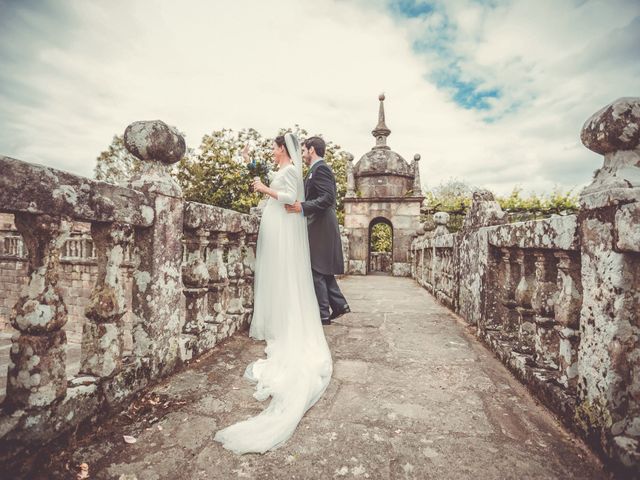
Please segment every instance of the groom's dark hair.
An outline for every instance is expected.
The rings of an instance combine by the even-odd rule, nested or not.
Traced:
[[[319,157],[324,157],[326,146],[325,141],[321,137],[315,136],[313,137],[307,138],[304,142],[305,147],[309,150],[312,146]]]

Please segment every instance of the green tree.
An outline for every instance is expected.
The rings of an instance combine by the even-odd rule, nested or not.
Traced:
[[[101,152],[97,158],[94,170],[95,179],[117,184],[127,181],[131,176],[139,171],[141,166],[141,161],[129,153],[126,149],[122,135],[114,135],[111,143],[105,151]]]
[[[266,184],[268,175],[271,170],[271,142],[263,138],[255,129],[247,129],[237,132],[227,129],[221,129],[204,136],[197,154],[183,158],[178,164],[175,175],[182,188],[186,200],[214,205],[246,213],[259,202],[261,195],[251,191],[251,181],[254,176],[259,176]],[[253,146],[251,155],[256,161],[255,169],[248,168],[241,157],[241,149],[248,143]]]
[[[372,229],[371,236],[371,250],[374,252],[392,252],[392,230],[390,226],[385,223],[380,222],[374,225]]]

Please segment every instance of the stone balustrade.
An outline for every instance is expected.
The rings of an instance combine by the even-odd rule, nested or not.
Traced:
[[[186,147],[181,136],[160,121],[132,123],[125,132],[125,143],[130,152],[143,161],[143,170],[124,187],[87,179],[64,172],[0,156],[0,211],[14,216],[15,229],[4,229],[2,237],[2,261],[27,264],[9,320],[15,331],[11,342],[6,394],[0,410],[0,462],[8,464],[33,445],[47,442],[85,422],[94,421],[119,407],[142,388],[174,370],[183,363],[207,351],[250,321],[253,301],[253,273],[259,218],[215,207],[185,201],[168,168],[182,157]],[[81,345],[78,371],[68,378],[67,337],[71,285],[65,282],[63,261],[70,265],[87,262],[94,282],[84,301],[84,312],[77,320],[81,327]],[[83,221],[88,227],[71,235],[72,226]],[[126,332],[125,316],[131,320]],[[127,335],[132,346],[125,348]]]
[[[393,260],[391,252],[371,252],[370,257],[370,261],[369,272],[392,273]]]
[[[448,220],[443,216],[434,220],[439,227],[433,232],[419,232],[412,244],[412,272],[415,280],[476,328],[477,334],[514,373],[571,428],[580,433],[622,471],[639,473],[640,465],[640,98],[622,98],[603,108],[585,123],[580,137],[586,147],[604,156],[604,166],[596,172],[593,182],[581,192],[579,214],[508,224],[507,217],[488,191],[476,192],[461,230],[452,236],[442,227]]]

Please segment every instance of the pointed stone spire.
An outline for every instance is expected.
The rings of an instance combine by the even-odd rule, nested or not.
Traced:
[[[390,129],[386,126],[385,121],[384,103],[385,97],[384,93],[379,95],[380,106],[379,107],[379,113],[378,124],[372,132],[372,134],[376,140],[376,146],[372,149],[390,149],[386,144],[386,139],[391,133]]]

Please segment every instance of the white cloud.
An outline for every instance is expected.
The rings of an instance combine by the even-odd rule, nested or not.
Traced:
[[[215,129],[252,127],[267,135],[297,123],[313,133],[322,133],[359,157],[374,145],[370,132],[376,122],[378,92],[386,91],[387,122],[392,131],[389,144],[409,161],[416,152],[422,153],[422,177],[431,187],[452,175],[505,194],[516,184],[535,190],[584,184],[602,161],[579,144],[579,130],[585,118],[616,97],[638,94],[638,54],[627,45],[639,36],[631,29],[639,8],[632,2],[510,2],[487,8],[476,2],[443,2],[429,18],[402,19],[391,15],[383,2],[358,2],[281,0],[276,2],[122,1],[67,3],[68,11],[0,5],[7,15],[0,36],[0,153],[90,176],[98,153],[133,120],[160,118],[186,132],[188,145],[196,148],[202,135]],[[445,32],[451,38],[445,45],[458,60],[462,78],[479,81],[483,87],[501,89],[502,95],[488,111],[465,110],[429,79],[448,60],[432,51],[415,51],[413,41]],[[482,120],[488,115],[499,116],[492,124]],[[521,106],[515,112],[507,113],[515,102]]]

